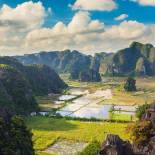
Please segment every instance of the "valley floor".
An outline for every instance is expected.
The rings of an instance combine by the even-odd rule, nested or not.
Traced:
[[[104,121],[96,122],[82,121],[72,120],[68,120],[64,118],[58,118],[38,116],[32,116],[34,117],[29,117],[26,121],[29,128],[32,129],[33,135],[34,146],[36,151],[41,155],[45,155],[49,154],[49,150],[51,150],[58,148],[58,151],[53,152],[51,151],[50,154],[59,154],[60,148],[58,147],[60,144],[63,145],[67,143],[66,141],[73,143],[79,142],[78,147],[82,143],[89,143],[94,140],[101,142],[105,139],[106,135],[110,133],[119,135],[121,138],[129,140],[129,134],[127,134],[126,129],[129,124],[125,123],[103,122]],[[145,103],[149,104],[153,102],[155,98],[155,78],[136,78],[137,84],[137,92],[128,93],[123,90],[123,85],[126,78],[103,78],[103,81],[99,83],[80,83],[79,81],[75,81],[69,80],[68,75],[63,74],[61,77],[70,87],[70,89],[63,93],[70,94],[71,92],[75,88],[81,91],[88,91],[90,95],[95,94],[96,91],[101,90],[101,91],[110,90],[111,92],[111,97],[104,98],[99,102],[99,106],[111,104],[117,106],[118,105],[129,106],[131,107],[141,105]],[[60,95],[50,96],[44,96],[36,97],[42,111],[49,111],[49,112],[62,109],[70,108],[66,106],[67,102],[62,102],[62,104],[55,104],[55,99],[59,97]],[[113,115],[113,119],[118,120],[122,120],[131,121],[130,115],[119,114]],[[73,101],[69,101],[69,106],[71,102]],[[81,98],[81,95],[77,100]]]
[[[121,138],[125,139],[129,139],[129,136],[126,131],[126,127],[129,125],[126,123],[119,123],[99,122],[92,122],[74,121],[63,119],[64,118],[60,119],[46,117],[40,116],[35,116],[27,119],[26,121],[29,128],[32,129],[34,145],[35,150],[40,151],[38,150],[42,151],[58,141],[58,140],[63,139],[70,141],[77,142],[91,142],[92,140],[96,140],[100,142],[101,142],[105,139],[106,135],[110,133],[120,135]]]

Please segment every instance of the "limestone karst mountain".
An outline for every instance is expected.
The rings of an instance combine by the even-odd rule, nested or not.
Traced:
[[[16,56],[17,59],[24,64],[45,64],[56,70],[57,72],[66,73],[74,73],[72,78],[76,79],[80,77],[79,76],[80,72],[85,71],[89,69],[92,69],[99,73],[103,75],[116,76],[130,76],[128,75],[146,76],[144,75],[150,76],[155,75],[155,47],[152,46],[154,45],[148,44],[144,44],[136,42],[133,42],[130,46],[124,49],[120,50],[115,53],[98,53],[93,56],[83,54],[77,51],[72,51],[68,50],[62,51],[47,52],[43,52],[32,54],[20,56]]]

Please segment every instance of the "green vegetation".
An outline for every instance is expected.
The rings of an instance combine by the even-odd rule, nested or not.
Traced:
[[[2,109],[0,109],[0,154],[3,155],[33,155],[35,154],[33,148],[32,139],[31,141],[32,135],[25,125],[24,121],[19,117],[15,116],[14,116],[6,110]]]
[[[76,155],[97,155],[99,153],[101,145],[99,142],[95,141],[92,142],[81,152]]]
[[[55,154],[48,153],[41,151],[37,151],[36,155],[53,155]]]
[[[149,107],[149,105],[145,103],[144,105],[138,106],[137,110],[136,111],[136,117],[139,119],[143,118],[142,117],[142,116]]]
[[[151,132],[152,126],[150,121],[148,121],[142,120],[144,121],[137,122],[133,124],[129,125],[128,130],[129,131],[131,136],[131,140],[137,145],[143,145],[148,142],[148,140],[151,136]]]
[[[106,82],[93,82],[95,83],[89,82],[83,82],[81,83],[80,81],[74,80],[69,79],[69,75],[67,74],[61,74],[60,76],[69,86],[74,87],[79,87],[82,89],[88,90],[90,92],[94,92],[99,89],[111,89],[112,93],[112,98],[103,100],[100,104],[111,104],[111,103],[115,105],[142,105],[146,103],[146,102],[149,104],[153,102],[155,97],[155,78],[151,77],[145,78],[136,78],[136,83],[137,91],[135,92],[128,92],[124,91],[124,82],[126,79],[127,78],[119,77],[112,78],[110,77],[104,77],[102,80]]]
[[[47,95],[49,93],[60,93],[65,89],[67,88],[67,85],[61,80],[59,76],[54,70],[49,67],[45,65],[33,65],[25,67],[25,73],[26,77],[28,80],[32,88],[33,92],[37,95]]]
[[[137,42],[133,42],[130,46],[115,53],[103,53],[105,52],[95,54],[95,56],[85,55],[77,51],[70,51],[70,50],[51,52],[43,52],[36,54],[32,54],[24,56],[20,56],[16,57],[19,61],[23,62],[28,65],[33,64],[40,64],[40,62],[49,66],[53,68],[58,72],[63,73],[71,73],[71,77],[74,79],[78,79],[79,77],[80,72],[92,69],[101,74],[107,76],[130,76],[134,75],[139,76],[153,76],[155,75],[155,71],[154,67],[155,63],[155,51],[153,45],[149,44],[144,44]],[[130,59],[130,64],[129,62]]]
[[[121,114],[117,113],[117,114],[114,112],[110,112],[110,120],[121,121],[129,121],[127,122],[133,121],[133,119],[131,115],[125,114]]]
[[[46,148],[50,145],[54,143],[59,138],[68,140],[79,141],[91,142],[92,140],[96,140],[100,142],[102,142],[105,138],[108,133],[118,134],[121,138],[125,139],[129,139],[129,135],[125,133],[126,128],[128,124],[120,123],[100,122],[89,122],[75,121],[67,120],[63,118],[59,119],[46,117],[37,116],[35,117],[31,117],[27,119],[26,120],[27,124],[30,129],[32,129],[33,134],[34,148],[38,150],[42,150]]]
[[[125,91],[129,92],[136,91],[136,80],[131,77],[128,77],[125,83],[124,87]]]
[[[0,100],[0,107],[7,107],[11,109],[18,114],[25,114],[29,113],[38,109],[37,104],[33,96],[31,88],[28,82],[23,75],[19,71],[12,67],[7,65],[0,65],[2,66],[0,69],[1,73],[0,78],[0,82],[1,88],[0,93],[0,97],[2,97]]]
[[[7,107],[14,111],[15,113],[23,115],[26,115],[34,111],[38,111],[38,105],[34,97],[34,94],[41,95],[46,95],[49,93],[59,93],[63,91],[63,90],[67,88],[67,85],[60,78],[56,72],[49,67],[45,65],[39,65],[25,66],[23,65],[15,59],[11,57],[0,57],[0,88],[1,86],[0,93],[0,107]]]

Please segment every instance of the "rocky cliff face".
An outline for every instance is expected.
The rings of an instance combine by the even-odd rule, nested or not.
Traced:
[[[100,82],[101,80],[101,76],[100,75],[97,71],[90,69],[86,71],[82,71],[79,76],[79,80],[82,82]]]
[[[74,51],[66,50],[64,51],[60,51],[62,52],[57,51],[49,52],[43,52],[35,54],[26,55],[22,56],[17,56],[16,58],[21,62],[26,65],[33,64],[44,64],[49,66],[54,69],[58,72],[64,73],[65,72],[70,72],[73,70],[77,70],[88,69],[91,63],[91,58],[93,57],[85,55],[77,51]]]
[[[64,50],[66,51],[43,52],[35,54],[26,55],[22,56],[17,56],[16,58],[21,62],[26,65],[35,64],[45,64],[52,68],[56,71],[62,73],[71,73],[71,78],[76,79],[80,78],[79,77],[80,72],[92,69],[97,72],[101,72],[104,73],[107,71],[107,67],[110,61],[113,54],[102,53],[98,53],[93,57],[89,55],[85,55],[77,51],[76,51]],[[102,63],[102,67],[101,65]]]
[[[155,71],[153,67],[155,63],[154,57],[155,53],[155,48],[150,44],[144,44],[146,45],[137,42],[133,42],[130,46],[130,47],[119,51],[114,55],[112,61],[111,66],[113,67],[109,68],[108,73],[116,75],[149,75],[154,75],[155,73]]]
[[[104,75],[123,76],[135,75],[140,76],[149,75],[147,76],[155,75],[155,47],[152,46],[154,45],[148,44],[142,44],[137,42],[133,42],[128,48],[123,49],[119,51],[114,54],[110,53],[111,54],[103,53],[97,53],[94,57],[92,56],[85,55],[77,51],[72,51],[68,50],[59,52],[60,51],[50,52],[42,52],[40,53],[21,56],[17,56],[16,58],[21,62],[24,64],[45,64],[53,68],[58,72],[69,72],[69,73],[73,72],[77,72],[78,73],[84,70],[92,69]]]

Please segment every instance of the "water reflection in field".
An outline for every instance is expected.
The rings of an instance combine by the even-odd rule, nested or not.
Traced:
[[[134,106],[113,106],[112,104],[110,105],[100,105],[99,103],[103,101],[105,99],[112,98],[112,94],[110,89],[104,90],[97,90],[97,91],[93,93],[89,93],[86,89],[85,92],[83,89],[80,93],[80,89],[76,90],[74,87],[74,89],[71,96],[73,95],[74,96],[73,92],[77,94],[78,91],[78,94],[82,93],[84,94],[83,96],[72,101],[72,103],[62,108],[61,110],[57,111],[57,113],[63,116],[77,117],[80,118],[88,118],[105,119],[109,119],[109,112],[112,108],[114,109],[116,113],[121,114],[134,115],[135,113],[136,107]]]

